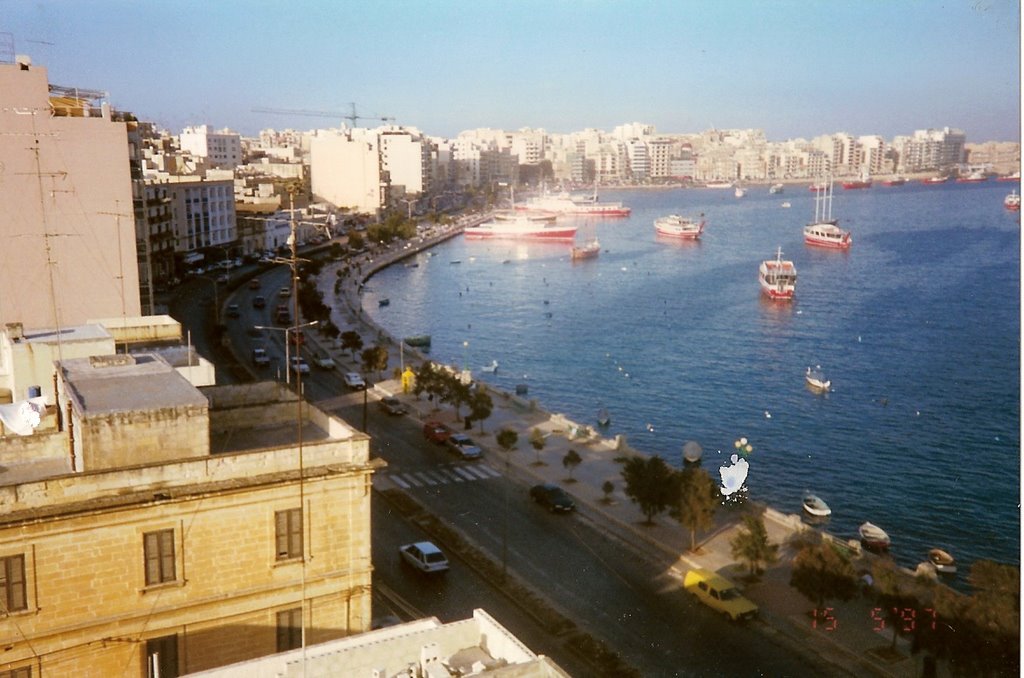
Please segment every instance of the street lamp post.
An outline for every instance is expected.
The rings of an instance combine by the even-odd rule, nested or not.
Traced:
[[[286,384],[290,385],[290,374],[291,370],[290,355],[290,342],[289,333],[298,331],[303,328],[317,325],[320,321],[313,321],[288,327],[280,327],[253,325],[253,329],[264,330],[281,331],[285,333],[285,356],[286,378]],[[300,356],[298,345],[295,353]]]

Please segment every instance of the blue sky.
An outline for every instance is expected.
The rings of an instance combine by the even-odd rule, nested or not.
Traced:
[[[184,126],[204,123],[252,134],[265,127],[306,129],[339,125],[340,119],[253,113],[255,107],[346,112],[353,101],[360,115],[383,114],[432,135],[453,136],[463,129],[540,127],[558,133],[591,127],[608,130],[627,121],[651,123],[661,132],[697,132],[710,128],[762,128],[771,141],[839,132],[892,136],[927,127],[951,126],[965,130],[969,141],[1020,140],[1020,4],[1015,0],[712,0],[701,1],[519,0],[441,0],[354,2],[298,0],[0,0],[0,32],[12,33],[16,49],[48,69],[51,83],[109,91],[112,104],[178,133]]]

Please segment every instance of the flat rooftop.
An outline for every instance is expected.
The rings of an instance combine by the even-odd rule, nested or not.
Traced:
[[[128,355],[96,356],[85,358],[75,358],[58,362],[72,395],[85,415],[96,415],[122,412],[152,410],[173,407],[208,407],[208,400],[163,358],[153,353],[140,353]]]

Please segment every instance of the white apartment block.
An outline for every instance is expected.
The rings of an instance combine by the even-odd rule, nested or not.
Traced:
[[[83,323],[91,318],[137,316],[141,310],[131,175],[126,124],[116,120],[107,103],[99,103],[107,94],[78,90],[78,94],[50,95],[47,69],[32,65],[27,57],[18,57],[15,64],[0,63],[0,160],[3,169],[0,190],[0,288],[0,323],[21,322],[25,328],[60,327]]]
[[[379,137],[376,132],[357,128],[349,130],[318,130],[310,139],[310,168],[312,193],[318,198],[339,207],[346,207],[359,213],[376,214],[385,204],[385,195],[380,156],[381,151]]]
[[[625,143],[627,150],[630,176],[635,180],[644,180],[649,178],[650,173],[647,144],[643,141],[638,139],[632,139]]]
[[[670,163],[672,158],[673,144],[671,140],[662,138],[648,140],[647,148],[649,167],[649,176],[652,178],[664,178],[672,176]]]
[[[229,178],[219,179],[209,179],[198,176],[187,176],[164,175],[147,181],[147,187],[166,189],[160,192],[169,201],[175,253],[195,252],[208,248],[226,248],[237,240],[236,216],[234,197],[234,180]]]
[[[949,169],[963,162],[966,137],[961,130],[946,127],[941,129],[916,130],[911,137],[895,137],[893,144],[899,153],[900,159],[900,172],[915,172],[927,170],[944,170]]]
[[[381,168],[394,195],[419,195],[430,190],[432,170],[432,145],[427,138],[417,132],[399,128],[389,128],[380,131],[381,161]]]
[[[213,131],[206,125],[192,127],[186,127],[179,136],[179,144],[182,151],[190,153],[197,157],[205,159],[210,166],[225,169],[232,169],[242,163],[241,138],[239,134],[228,129]]]

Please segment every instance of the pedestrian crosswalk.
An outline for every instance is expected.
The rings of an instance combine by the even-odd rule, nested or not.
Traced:
[[[485,463],[474,463],[470,464],[438,467],[429,470],[407,471],[393,470],[389,469],[377,474],[377,477],[387,478],[403,489],[408,489],[492,479],[500,476],[501,473]]]

